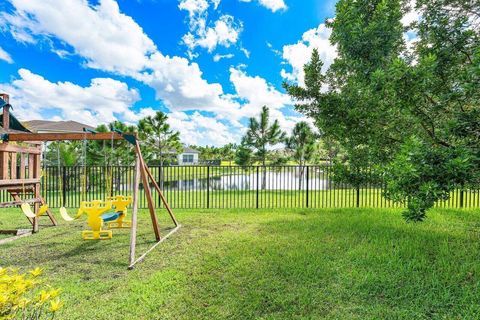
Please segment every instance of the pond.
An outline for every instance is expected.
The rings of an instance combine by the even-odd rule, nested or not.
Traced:
[[[327,190],[333,187],[333,181],[329,180],[327,175],[323,173],[320,169],[310,170],[308,177],[305,171],[303,173],[299,168],[293,167],[287,170],[262,172],[261,169],[258,173],[255,171],[242,174],[218,174],[207,179],[205,178],[182,179],[167,181],[163,183],[163,190],[193,191],[198,190],[206,190],[210,185],[210,190],[255,190],[259,189],[270,190],[307,190],[307,177],[308,179],[308,190]]]

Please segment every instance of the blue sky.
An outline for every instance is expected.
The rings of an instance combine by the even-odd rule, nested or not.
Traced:
[[[1,27],[0,38],[0,90],[10,94],[15,113],[23,120],[39,119],[74,120],[94,125],[115,120],[135,123],[140,118],[160,110],[168,113],[172,127],[181,132],[182,139],[186,144],[217,145],[239,141],[249,117],[257,115],[264,103],[271,108],[272,117],[279,120],[285,130],[291,130],[294,124],[304,118],[294,111],[291,100],[280,86],[284,80],[303,83],[302,65],[307,62],[313,48],[318,48],[327,66],[334,60],[336,52],[327,39],[331,31],[324,27],[324,20],[334,16],[334,0],[104,0],[97,1],[76,0],[9,0],[0,2]]]

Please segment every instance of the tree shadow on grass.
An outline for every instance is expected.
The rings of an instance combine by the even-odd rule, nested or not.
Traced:
[[[89,266],[98,269],[109,270],[117,274],[119,270],[125,271],[128,266],[130,235],[130,229],[122,229],[114,230],[113,238],[108,240],[82,240],[81,231],[85,228],[83,224],[76,224],[60,226],[55,228],[43,229],[39,233],[26,238],[20,239],[1,247],[0,258],[3,266],[19,267],[23,270],[37,267],[41,267],[51,271],[50,275],[69,273],[75,273],[77,269],[80,274],[88,273]],[[156,243],[152,229],[143,227],[138,230],[137,239],[137,255],[142,253]],[[169,232],[170,228],[162,228],[160,233],[165,234]]]
[[[196,314],[198,318],[265,318],[269,319],[302,318],[383,318],[474,317],[479,308],[471,308],[476,302],[476,285],[480,280],[480,268],[472,252],[479,252],[479,245],[471,242],[471,236],[457,231],[450,232],[444,223],[436,221],[423,225],[408,225],[400,218],[388,217],[383,222],[381,215],[350,217],[342,213],[330,217],[314,214],[303,215],[298,218],[284,217],[261,222],[254,233],[244,230],[234,233],[223,233],[222,238],[213,245],[209,244],[188,283],[189,300],[193,311],[189,315]],[[205,301],[201,305],[195,301]]]

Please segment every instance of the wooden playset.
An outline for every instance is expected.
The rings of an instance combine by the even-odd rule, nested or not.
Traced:
[[[159,244],[180,228],[176,219],[160,188],[151,173],[143,158],[140,147],[140,143],[135,134],[116,132],[99,133],[86,131],[82,133],[32,133],[19,122],[10,112],[11,107],[8,95],[0,94],[0,108],[4,109],[0,121],[1,125],[0,130],[0,190],[4,190],[11,195],[13,201],[5,202],[0,202],[0,208],[15,207],[20,207],[23,214],[28,218],[32,225],[31,230],[1,230],[0,233],[10,233],[20,236],[38,232],[40,218],[48,218],[50,225],[57,226],[57,221],[41,194],[42,172],[41,167],[42,143],[54,141],[67,141],[80,140],[85,142],[91,140],[125,140],[134,146],[135,160],[133,196],[121,196],[109,197],[105,200],[83,201],[75,217],[71,217],[65,208],[60,208],[60,216],[67,221],[72,221],[78,219],[83,215],[87,215],[87,222],[91,229],[81,232],[84,240],[100,240],[112,238],[112,229],[119,228],[131,228],[129,265],[131,269]],[[141,178],[143,185],[156,242],[153,246],[137,259],[135,254],[136,242],[139,188]],[[175,227],[162,238],[152,195],[151,185],[156,190]],[[125,220],[129,204],[133,207],[131,221]]]

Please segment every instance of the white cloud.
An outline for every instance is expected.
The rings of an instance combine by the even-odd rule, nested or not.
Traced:
[[[4,49],[0,47],[0,60],[2,60],[10,64],[12,64],[14,62],[9,53],[4,50]]]
[[[251,58],[250,57],[250,53],[251,55],[250,51],[243,47],[242,48],[241,46],[240,51],[242,51],[247,59]]]
[[[401,20],[402,25],[405,27],[409,27],[412,23],[420,20],[421,14],[416,8],[416,0],[410,0],[408,4],[407,11],[404,15]]]
[[[196,15],[200,15],[207,11],[210,5],[210,3],[206,0],[181,0],[179,4],[179,9],[188,11],[190,17],[195,17]]]
[[[200,27],[194,28],[193,30],[182,37],[183,43],[188,47],[191,52],[197,47],[201,47],[207,49],[209,53],[216,49],[217,46],[222,46],[227,48],[236,43],[242,30],[242,24],[235,21],[234,17],[229,15],[222,15],[218,20],[214,22],[214,25],[210,27],[206,27],[204,21],[200,23]]]
[[[11,100],[15,108],[15,114],[24,120],[41,119],[53,111],[59,113],[61,118],[83,122],[94,125],[101,123],[113,121],[119,118],[129,121],[138,120],[131,111],[130,107],[139,100],[139,93],[134,89],[129,89],[125,83],[109,78],[93,78],[89,86],[84,87],[68,82],[61,82],[53,83],[27,69],[19,69],[20,78],[9,84],[0,84],[0,88],[11,95]]]
[[[62,1],[44,0],[31,0],[25,3],[19,0],[12,0],[12,4],[16,7],[16,12],[9,16],[5,14],[6,19],[14,19],[17,23],[9,28],[11,32],[22,30],[27,34],[37,37],[57,38],[71,47],[74,53],[88,60],[87,67],[94,68],[130,76],[149,85],[156,90],[157,98],[163,100],[167,106],[174,110],[191,110],[195,108],[221,112],[222,116],[226,116],[228,110],[238,106],[223,93],[221,85],[217,83],[209,83],[202,77],[202,73],[197,63],[190,63],[187,59],[175,56],[171,57],[165,55],[158,51],[153,42],[133,19],[121,13],[117,3],[112,0],[101,0],[99,6],[89,6],[87,2],[82,0],[68,0]],[[191,5],[190,9],[194,12],[203,10],[200,4],[197,9]]]
[[[291,67],[291,73],[284,69],[281,72],[282,77],[291,81],[297,81],[300,85],[304,85],[304,73],[303,69],[304,65],[310,61],[313,49],[318,49],[320,57],[324,64],[322,70],[325,71],[333,62],[337,55],[337,51],[335,46],[331,45],[329,38],[331,33],[331,29],[326,27],[325,24],[321,24],[316,28],[309,30],[303,34],[302,39],[295,44],[287,45],[283,47],[283,58]]]
[[[284,1],[285,0],[258,0],[259,4],[263,6],[268,9],[269,9],[273,12],[275,12],[279,10],[285,10],[288,8]],[[252,0],[239,0],[242,2],[252,2]]]
[[[219,146],[234,142],[238,142],[243,134],[243,130],[236,130],[232,131],[230,127],[215,118],[204,116],[198,112],[195,112],[191,115],[181,112],[174,112],[169,114],[169,122],[173,130],[179,131],[183,142],[188,144],[203,145],[212,145]]]
[[[416,0],[410,0],[407,7],[407,11],[402,18],[401,21],[402,24],[407,30],[403,35],[404,40],[406,48],[406,55],[413,55],[416,43],[418,42],[418,35],[416,30],[412,30],[414,29],[410,26],[415,22],[419,22],[421,18],[422,14],[420,10],[416,8]],[[412,63],[416,64],[417,62],[416,58],[412,59]]]
[[[271,43],[267,41],[266,44],[269,49],[276,55],[278,56],[282,56],[282,52],[274,48],[272,44]]]
[[[293,104],[289,96],[279,91],[272,85],[267,82],[264,78],[257,76],[250,76],[246,74],[246,72],[240,69],[230,68],[230,80],[234,86],[237,96],[247,102],[244,106],[245,109],[252,109],[252,113],[248,113],[248,117],[256,113],[264,104],[271,108],[276,109],[282,108],[286,105]]]
[[[199,110],[215,112],[220,117],[227,117],[234,110],[238,108],[238,104],[225,94],[221,85],[217,83],[212,84],[203,79],[203,75],[198,64],[189,62],[186,58],[165,56],[160,53],[155,53],[151,58],[149,67],[154,71],[142,74],[138,79],[155,89],[157,98],[162,100],[172,111]]]
[[[287,107],[291,108],[292,102],[290,96],[277,90],[273,85],[268,83],[264,78],[257,76],[250,76],[243,70],[236,68],[230,68],[230,80],[235,88],[237,97],[244,102],[240,110],[241,117],[257,117],[260,112],[261,108],[265,105],[270,108],[271,119],[278,120],[282,129],[289,133],[297,122],[306,120],[305,116],[297,115],[285,116],[282,110]]]
[[[3,16],[7,21],[8,29],[19,42],[32,43],[46,39],[60,47],[51,49],[63,54],[63,49],[86,60],[85,66],[133,78],[155,89],[157,99],[161,100],[171,111],[172,122],[176,120],[177,130],[183,130],[185,140],[192,138],[197,143],[212,143],[221,144],[238,140],[244,129],[241,120],[258,114],[264,103],[272,108],[272,116],[279,119],[285,129],[299,118],[292,116],[285,117],[280,110],[291,103],[289,97],[259,76],[250,76],[240,69],[230,69],[230,79],[235,89],[235,94],[226,94],[219,83],[210,83],[204,78],[199,65],[181,57],[166,55],[157,50],[155,45],[132,18],[122,13],[114,0],[100,0],[99,5],[90,5],[84,0],[67,0],[63,1],[45,0],[30,0],[26,2],[11,0],[17,11],[9,15],[4,12]],[[148,108],[134,110],[130,107],[140,99],[138,92],[130,88],[123,82],[108,78],[92,78],[91,85],[84,87],[68,82],[52,82],[25,69],[20,69],[20,78],[9,84],[0,85],[2,90],[11,93],[17,112],[23,119],[40,118],[46,114],[59,113],[63,119],[74,119],[94,124],[118,119],[133,123],[143,116],[152,114],[155,110]],[[204,10],[201,4],[196,8],[192,2],[185,4],[194,15]],[[210,6],[218,6],[219,0],[211,0]],[[233,39],[229,35],[217,39]],[[194,110],[193,114],[184,113]],[[230,35],[226,32],[219,34]]]
[[[227,48],[237,43],[239,36],[242,31],[242,23],[238,21],[231,15],[221,15],[215,22],[208,23],[208,12],[211,6],[215,11],[220,3],[220,0],[181,0],[178,6],[180,10],[188,11],[188,18],[189,32],[182,37],[182,41],[188,48],[188,54],[190,58],[196,57],[195,48],[200,47],[208,50],[211,54],[219,45]]]
[[[117,2],[113,0],[101,0],[97,6],[90,6],[87,1],[77,0],[33,0],[29,1],[17,0],[10,0],[16,11],[12,14],[3,13],[2,17],[7,23],[7,27],[16,39],[25,42],[35,42],[34,36],[49,38],[54,37],[73,47],[76,53],[86,59],[86,63],[88,67],[130,75],[144,69],[148,55],[156,50],[154,43],[143,31],[141,27],[130,17],[120,12]]]
[[[226,55],[215,54],[213,58],[214,63],[215,62],[218,62],[223,59],[231,59],[235,56],[232,54],[224,54]]]

